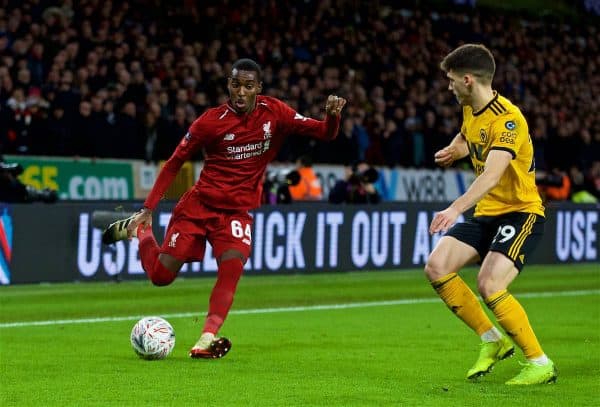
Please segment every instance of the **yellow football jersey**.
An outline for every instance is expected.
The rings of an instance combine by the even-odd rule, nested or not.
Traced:
[[[461,132],[468,144],[470,157],[477,176],[483,172],[489,151],[494,149],[508,151],[513,158],[496,186],[476,204],[475,216],[494,216],[511,212],[526,212],[544,216],[544,208],[535,183],[535,167],[532,142],[529,134],[528,125],[521,111],[507,99],[496,93],[494,97],[483,109],[474,113],[471,107],[463,106],[463,121]]]

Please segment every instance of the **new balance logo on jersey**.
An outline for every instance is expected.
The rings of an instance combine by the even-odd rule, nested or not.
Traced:
[[[225,135],[223,140],[226,141],[233,141],[235,138],[235,134],[231,133],[229,133]]]
[[[168,246],[174,248],[176,247],[176,241],[180,233],[173,233],[170,238],[170,240]]]
[[[295,120],[299,120],[306,121],[307,119],[306,117],[298,113],[296,113],[294,118]]]

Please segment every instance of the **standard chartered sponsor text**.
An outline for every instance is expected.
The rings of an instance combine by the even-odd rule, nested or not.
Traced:
[[[228,159],[233,160],[238,160],[245,159],[261,155],[263,152],[263,142],[256,143],[249,143],[244,145],[238,146],[231,146],[227,147],[227,155]]]

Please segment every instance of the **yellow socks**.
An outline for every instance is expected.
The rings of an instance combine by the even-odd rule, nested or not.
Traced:
[[[542,357],[544,353],[532,329],[525,311],[518,301],[506,290],[502,290],[485,299],[485,303],[494,314],[499,324],[512,339],[523,351],[526,358],[530,360]],[[463,280],[454,272],[430,283],[441,298],[453,312],[480,336],[494,327],[485,313],[476,296]]]
[[[485,332],[493,328],[493,324],[485,313],[476,296],[464,281],[459,277],[457,273],[452,273],[430,283],[441,298],[452,311],[472,329],[480,336]]]
[[[532,329],[525,311],[518,301],[506,290],[502,290],[485,299],[485,303],[494,314],[498,322],[506,332],[522,350],[527,359],[533,359],[545,355]]]

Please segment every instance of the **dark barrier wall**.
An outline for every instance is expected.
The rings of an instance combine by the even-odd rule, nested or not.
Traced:
[[[282,273],[421,268],[439,236],[429,236],[428,227],[434,212],[445,207],[441,204],[385,204],[374,206],[337,206],[315,203],[286,206],[264,207],[254,212],[253,254],[245,269],[247,274]],[[137,248],[137,240],[121,242],[111,246],[103,246],[100,241],[101,231],[90,225],[92,210],[112,210],[115,205],[107,203],[59,203],[54,205],[43,204],[0,206],[0,246],[2,250],[0,261],[0,278],[3,284],[84,280],[137,279],[145,278],[140,263]],[[564,204],[547,210],[546,234],[530,263],[599,262],[599,212],[597,206]],[[182,273],[187,276],[216,272],[216,265],[209,246],[205,262],[186,265]],[[163,237],[173,203],[163,203],[155,212],[154,229],[157,236]]]

